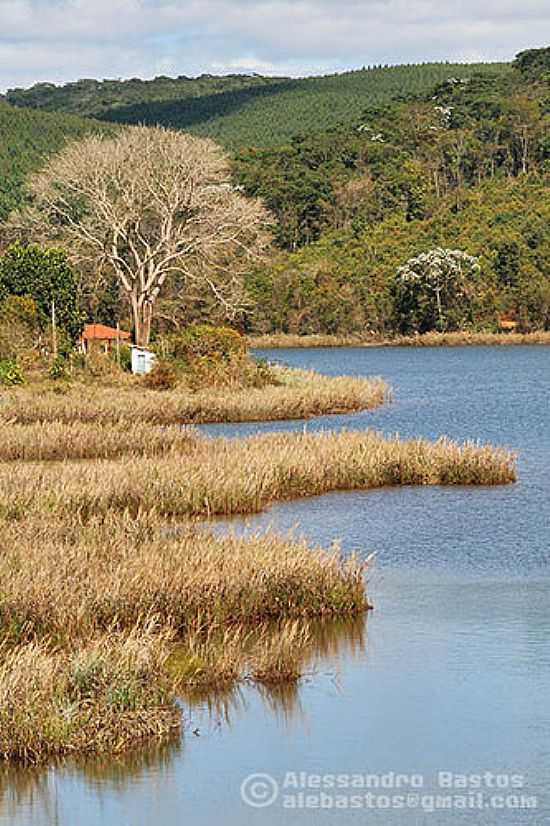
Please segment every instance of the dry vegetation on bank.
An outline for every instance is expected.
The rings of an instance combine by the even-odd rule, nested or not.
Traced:
[[[405,346],[432,347],[442,346],[521,345],[550,345],[550,331],[539,331],[528,333],[459,332],[440,333],[432,332],[414,336],[395,336],[390,338],[376,335],[354,336],[275,334],[249,337],[248,341],[250,348],[264,349],[323,347]]]
[[[84,524],[75,516],[66,515],[61,521],[51,517],[47,525],[40,517],[2,524],[0,575],[2,586],[0,613],[4,634],[16,641],[31,640],[43,634],[59,643],[113,630],[148,629],[151,625],[175,631],[180,638],[201,627],[250,625],[279,618],[354,614],[367,608],[362,578],[363,566],[358,560],[344,558],[336,550],[326,551],[270,534],[244,539],[228,536],[219,539],[200,527],[167,525],[154,516],[143,515],[136,519],[112,513]]]
[[[202,517],[255,513],[278,500],[316,495],[335,490],[365,489],[399,485],[489,485],[510,483],[515,480],[514,456],[505,450],[471,444],[460,446],[445,439],[433,443],[420,439],[402,441],[397,438],[387,439],[374,432],[344,432],[313,434],[269,434],[236,441],[227,439],[190,438],[185,456],[171,455],[159,459],[130,456],[115,461],[75,462],[45,465],[22,463],[0,465],[0,515],[10,519],[21,519],[33,514],[68,516],[77,513],[83,520],[116,512],[135,514],[152,513],[166,517]]]
[[[366,562],[271,534],[246,538],[216,537],[192,520],[209,516],[254,513],[279,500],[339,490],[415,484],[503,484],[515,480],[514,456],[502,449],[437,441],[387,439],[373,432],[271,434],[240,440],[210,439],[191,429],[166,424],[181,414],[183,394],[127,389],[92,388],[84,395],[74,386],[65,393],[38,393],[34,387],[12,390],[0,410],[0,759],[30,763],[74,753],[117,752],[148,737],[168,737],[179,729],[177,696],[233,687],[246,678],[275,693],[295,683],[313,658],[310,622],[315,618],[358,618],[368,607],[364,578]],[[287,418],[290,398],[301,412],[331,405],[381,403],[388,393],[383,382],[348,379],[328,379],[292,374],[284,386],[263,388],[264,401],[245,400],[255,392],[200,393],[211,413],[213,397],[237,416],[257,409]]]
[[[339,552],[310,548],[304,543],[267,534],[250,539],[216,538],[203,531],[181,526],[168,527],[155,518],[123,519],[115,514],[83,524],[76,518],[1,522],[0,578],[3,583],[0,609],[3,637],[0,670],[0,754],[4,759],[31,762],[75,752],[119,751],[146,737],[168,737],[180,724],[175,692],[232,686],[244,676],[264,684],[299,678],[309,645],[307,626],[284,623],[273,630],[261,623],[293,617],[355,616],[368,608],[363,581],[364,562],[343,558]]]
[[[0,759],[31,764],[55,757],[76,753],[114,753],[140,741],[154,737],[164,738],[180,729],[180,714],[166,676],[167,648],[158,637],[132,633],[124,636],[108,634],[87,644],[83,642],[79,647],[59,648],[46,639],[4,648],[0,665]]]
[[[196,440],[191,429],[180,426],[153,426],[147,423],[126,421],[99,423],[83,423],[77,420],[64,423],[60,421],[38,421],[32,424],[24,424],[3,421],[0,417],[0,462],[21,461],[44,461],[96,459],[115,459],[128,455],[139,457],[167,456],[171,454],[185,455],[192,447]]]
[[[275,371],[279,383],[261,388],[250,388],[233,390],[215,389],[192,392],[186,389],[155,391],[133,383],[122,384],[119,388],[81,385],[75,382],[66,386],[22,386],[3,393],[0,408],[0,421],[27,424],[36,422],[81,423],[97,423],[144,422],[164,425],[258,421],[310,418],[314,416],[371,409],[381,405],[389,399],[389,388],[380,378],[328,377],[309,372],[279,368]]]

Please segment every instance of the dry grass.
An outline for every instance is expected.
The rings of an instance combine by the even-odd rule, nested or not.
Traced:
[[[179,729],[180,715],[163,675],[167,653],[157,637],[148,638],[146,634],[128,634],[124,638],[108,635],[90,644],[71,650],[55,648],[46,640],[16,646],[3,651],[0,661],[0,759],[28,763],[37,763],[47,758],[75,753],[118,752],[145,738],[164,737]]]
[[[275,685],[279,683],[289,683],[296,682],[303,675],[306,661],[311,656],[312,640],[311,632],[308,624],[293,622],[286,622],[274,635],[269,628],[262,631],[250,658],[251,678],[258,683],[269,686]]]
[[[550,344],[550,331],[538,331],[540,332],[524,333],[456,332],[444,333],[432,332],[417,336],[399,337],[385,341],[385,344],[395,346],[424,346],[428,347],[447,346],[475,346],[546,345]]]
[[[357,616],[368,608],[363,581],[364,563],[273,535],[245,539],[214,537],[189,525],[169,532],[162,523],[152,518],[124,519],[114,516],[83,525],[75,518],[1,523],[0,574],[1,581],[0,618],[3,640],[0,646],[0,759],[30,763],[74,753],[119,752],[148,737],[165,738],[180,729],[175,693],[234,686],[244,678],[269,683],[298,679],[298,653],[304,662],[305,652],[296,646],[305,636],[286,625],[267,631],[262,624],[271,619]]]
[[[324,347],[401,346],[442,346],[519,345],[550,345],[550,331],[540,331],[528,333],[478,332],[457,331],[446,333],[432,332],[419,335],[385,337],[372,334],[361,336],[269,334],[261,336],[249,337],[248,342],[250,347],[260,349]]]
[[[349,377],[328,377],[279,367],[276,372],[280,383],[272,386],[234,390],[220,389],[191,392],[184,390],[167,391],[162,393],[141,387],[123,385],[115,394],[112,388],[71,385],[63,392],[36,390],[31,386],[12,390],[4,396],[0,411],[0,421],[24,424],[57,421],[65,424],[74,422],[104,424],[132,421],[158,424],[235,422],[307,418],[318,415],[355,411],[377,407],[388,399],[389,389],[381,379],[368,379]]]
[[[161,460],[130,457],[118,460],[44,465],[21,464],[0,466],[0,514],[10,519],[21,519],[29,514],[68,516],[78,513],[83,520],[112,513],[157,514],[166,517],[204,517],[258,512],[277,500],[316,495],[336,490],[366,489],[400,485],[490,485],[511,483],[516,477],[514,455],[505,450],[472,444],[458,445],[444,438],[432,443],[422,439],[402,441],[397,438],[386,438],[374,432],[347,432],[313,434],[270,434],[237,441],[200,438],[190,442],[185,457],[170,455]]]
[[[101,424],[96,422],[87,424],[78,421],[65,423],[56,421],[50,422],[41,421],[26,425],[0,421],[0,461],[42,461],[100,459],[115,459],[127,455],[146,457],[187,454],[196,439],[190,429],[179,426],[169,426],[161,427],[139,422],[116,422]]]
[[[170,532],[156,518],[121,519],[113,516],[83,525],[75,518],[45,523],[39,519],[1,525],[0,579],[2,583],[0,617],[4,635],[13,642],[28,641],[46,636],[61,643],[111,630],[123,631],[148,627],[152,622],[183,637],[200,629],[255,625],[259,622],[286,617],[350,615],[367,609],[363,580],[364,564],[354,559],[344,559],[337,550],[326,551],[270,534],[247,539],[214,537],[204,530],[190,526]]]
[[[372,336],[350,335],[312,334],[305,335],[282,333],[274,333],[247,337],[248,347],[258,349],[294,348],[339,347],[362,346],[371,341],[376,341],[376,337]]]
[[[117,395],[103,387],[81,395],[76,388],[64,394],[16,391],[2,408],[0,439],[0,759],[30,763],[78,752],[117,752],[144,738],[171,736],[180,724],[174,693],[233,688],[243,678],[259,684],[271,701],[292,709],[297,681],[318,650],[335,651],[341,637],[326,630],[312,638],[310,622],[314,618],[358,618],[368,607],[363,576],[367,562],[270,534],[248,538],[216,537],[186,519],[255,512],[278,500],[342,490],[413,484],[503,484],[515,480],[515,458],[507,451],[470,444],[389,439],[372,432],[273,434],[238,441],[207,438],[182,427],[160,427],[192,409],[195,417],[246,418],[263,415],[279,418],[371,406],[383,402],[388,390],[382,382],[318,377],[288,371],[281,386],[226,395],[211,392],[185,395],[124,388]]]

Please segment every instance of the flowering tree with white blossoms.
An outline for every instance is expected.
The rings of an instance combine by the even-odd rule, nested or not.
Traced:
[[[463,251],[443,248],[436,248],[410,259],[397,270],[394,294],[399,324],[402,332],[425,332],[435,329],[441,331],[457,329],[472,320],[472,303],[475,291],[473,287],[481,269],[478,258],[469,255]]]

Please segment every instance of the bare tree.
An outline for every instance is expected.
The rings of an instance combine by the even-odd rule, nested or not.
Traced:
[[[79,142],[70,144],[29,182],[33,205],[15,220],[24,219],[24,223],[37,237],[64,242],[73,262],[101,269],[110,268],[117,276],[131,305],[136,343],[145,346],[149,341],[152,320],[158,296],[171,275],[178,274],[178,281],[186,280],[211,291],[230,317],[238,312],[243,302],[242,284],[239,275],[251,258],[257,256],[266,242],[267,214],[259,201],[246,198],[230,183],[229,165],[223,150],[212,141],[161,128],[131,127],[114,137],[90,136]]]

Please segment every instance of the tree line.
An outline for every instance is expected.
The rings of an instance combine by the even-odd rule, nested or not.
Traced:
[[[36,272],[39,241],[44,255],[60,255],[76,275],[79,318],[114,323],[127,315],[137,342],[145,345],[156,332],[194,322],[226,322],[252,332],[393,333],[455,328],[488,329],[504,314],[528,330],[549,327],[548,212],[545,196],[550,155],[548,75],[549,49],[522,52],[508,70],[449,75],[408,98],[369,106],[352,123],[304,133],[279,146],[244,148],[230,156],[210,140],[162,128],[104,126],[77,118],[20,110],[0,103],[0,112],[29,151],[21,154],[14,145],[11,185],[3,207],[12,214],[1,230],[4,243],[16,241],[3,258],[4,292],[23,298],[5,273],[21,271],[20,284],[30,283],[24,265]],[[433,66],[408,67],[409,77],[433,79]],[[58,150],[39,172],[28,176],[47,150]],[[386,77],[402,67],[350,73]],[[10,167],[10,142],[0,157]],[[319,88],[332,79],[314,79]]]

